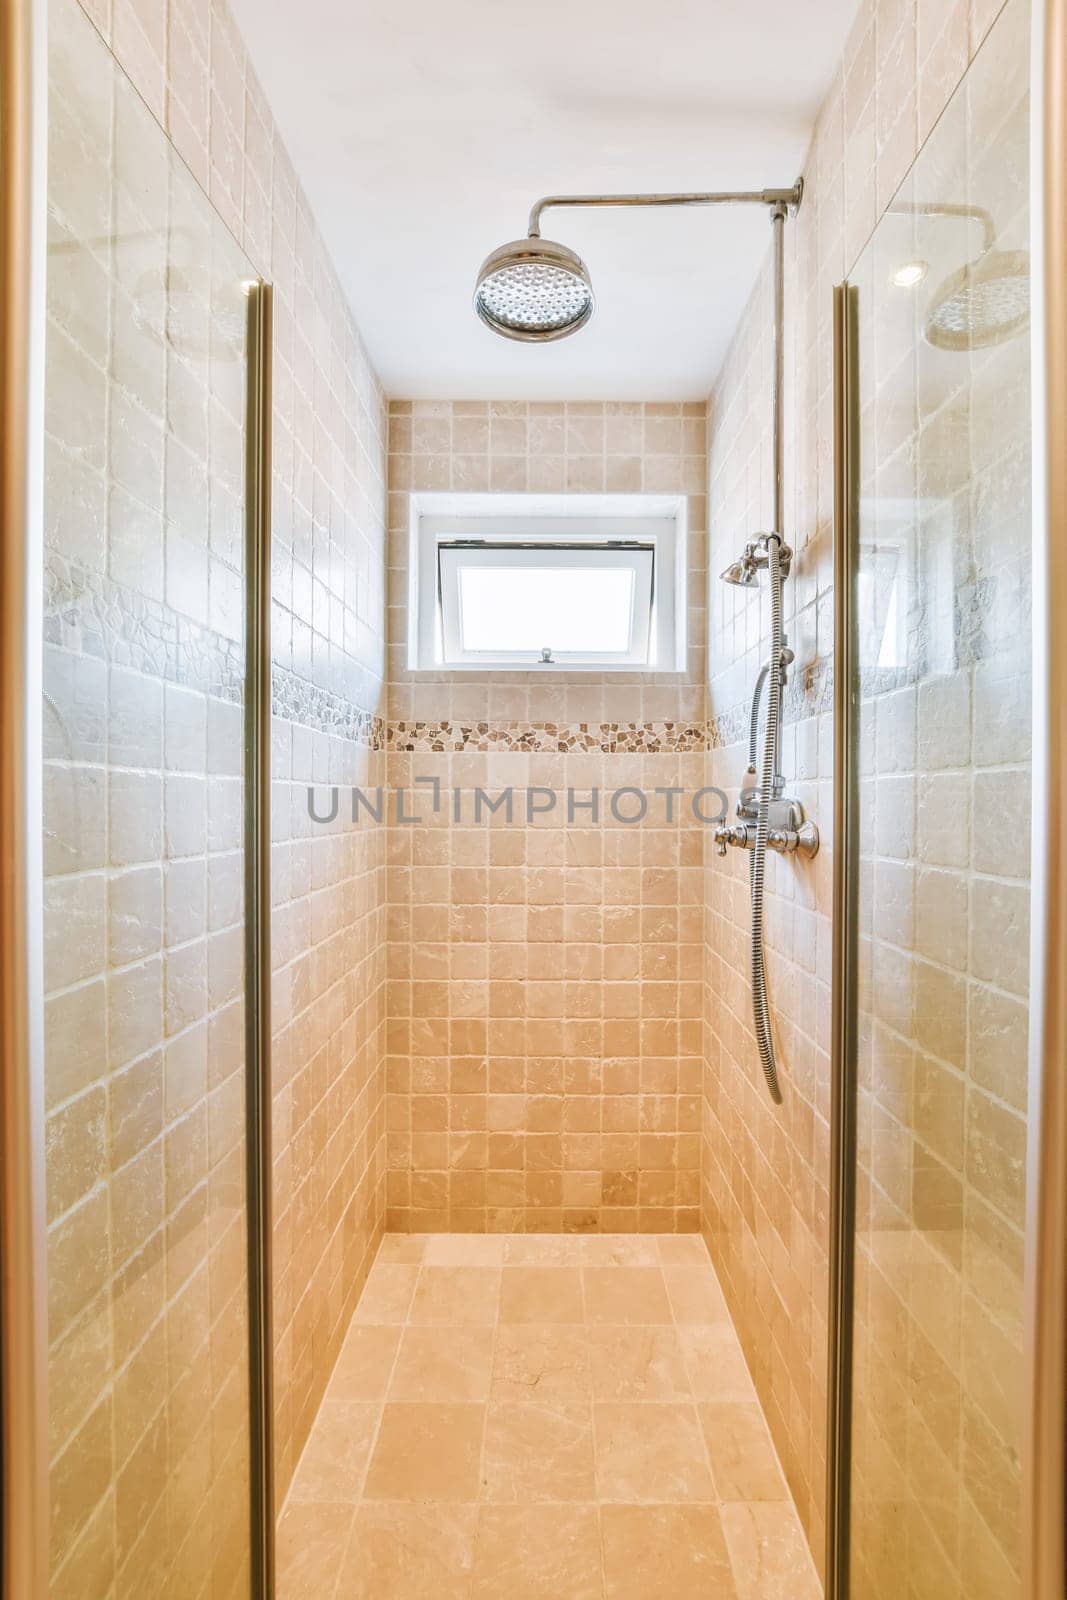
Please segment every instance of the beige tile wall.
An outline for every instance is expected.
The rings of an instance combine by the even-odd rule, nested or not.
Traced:
[[[414,790],[421,775],[466,792],[468,820],[476,784],[495,795],[508,786],[543,785],[559,792],[559,810],[531,825],[474,824],[391,828],[389,844],[389,1227],[416,1230],[690,1229],[696,1226],[700,984],[700,835],[690,819],[671,823],[654,808],[639,826],[607,822],[565,827],[565,792],[630,785],[699,787],[703,746],[704,406],[415,402],[390,407],[390,783]],[[412,675],[405,668],[408,492],[461,489],[685,492],[690,508],[690,668],[683,677],[556,676],[550,684],[529,674]],[[617,751],[619,732],[598,725],[618,722],[650,755]],[[581,723],[591,751],[561,753]]]
[[[385,486],[386,419],[382,392],[225,0],[84,0],[83,8],[164,132],[229,232],[275,289],[273,642],[275,663],[274,798],[275,1301],[278,1482],[283,1494],[380,1233],[384,1212],[384,840],[321,838],[306,819],[305,784],[320,772],[364,776],[375,769],[367,746],[378,738],[384,694]],[[148,582],[142,543],[158,508],[149,484],[136,504],[113,497],[110,513],[83,499],[96,521],[67,517],[63,540],[95,538],[127,556],[127,582],[137,590]],[[218,589],[223,615],[241,607],[239,586]],[[192,570],[179,550],[170,570],[176,584]],[[78,226],[107,223],[78,213]],[[138,992],[137,1004],[151,1007],[151,995]],[[203,536],[193,513],[192,541]]]
[[[823,1520],[828,1167],[832,731],[827,668],[832,650],[832,289],[856,259],[1000,10],[997,0],[864,0],[820,113],[806,166],[804,206],[787,231],[786,533],[799,555],[787,592],[787,628],[797,657],[783,767],[823,830],[823,852],[811,867],[772,863],[768,926],[768,967],[785,1082],[785,1106],[775,1112],[762,1091],[748,1009],[745,863],[710,856],[706,878],[707,965],[702,1212],[704,1227],[814,1551],[822,1560]],[[709,571],[720,571],[746,536],[770,525],[770,281],[764,270],[710,401]],[[710,780],[735,789],[745,762],[740,721],[768,634],[760,602],[712,582],[709,593],[709,718],[717,747],[709,755]]]

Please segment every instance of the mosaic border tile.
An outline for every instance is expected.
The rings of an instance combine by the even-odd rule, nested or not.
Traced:
[[[653,754],[703,751],[708,745],[705,724],[691,721],[545,723],[541,722],[441,721],[398,721],[387,724],[388,749],[398,753],[506,752],[511,753],[622,753]]]

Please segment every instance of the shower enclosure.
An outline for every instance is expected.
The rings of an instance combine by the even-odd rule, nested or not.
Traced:
[[[835,1277],[832,1313],[829,1593],[854,1600],[994,1600],[1062,1594],[1062,1499],[1044,1534],[1060,1544],[1059,1576],[1044,1576],[1023,1512],[1051,1467],[1061,1492],[1062,1406],[1052,1412],[1057,1450],[1046,1459],[1026,1430],[1028,1413],[1057,1399],[1033,1374],[1037,1318],[1055,1308],[1059,1285],[1037,1267],[1037,1248],[1051,1216],[1035,1199],[1034,1176],[1059,1129],[1038,1119],[1042,1070],[1062,1071],[1062,1055],[1043,1056],[1040,962],[1030,971],[1031,798],[1038,842],[1045,824],[1033,768],[1032,660],[1042,669],[1040,606],[1064,607],[1033,531],[1030,318],[1030,21],[1026,0],[1010,0],[838,295],[837,775]],[[1035,926],[1047,969],[1061,974],[1063,955],[1045,927],[1039,878]],[[1062,66],[1062,38],[1049,34],[1049,69]],[[1027,1250],[1031,1253],[1031,1327],[1027,1332]],[[1050,677],[1037,698],[1058,692]]]
[[[47,26],[7,38],[19,93],[38,92],[36,122],[15,130],[8,101],[3,137],[35,137],[41,213],[17,219],[38,254],[25,287],[44,347],[25,356],[35,438],[25,455],[41,475],[22,516],[32,535],[21,575],[6,569],[5,606],[21,601],[22,723],[18,764],[25,810],[6,812],[5,860],[19,862],[22,927],[5,923],[5,963],[40,937],[44,970],[4,968],[26,1006],[20,1037],[5,1040],[7,1152],[17,1133],[23,1170],[5,1173],[5,1360],[27,1347],[12,1394],[36,1413],[5,1415],[5,1595],[243,1595],[269,1592],[271,1534],[267,1186],[266,792],[269,775],[268,530],[270,296],[75,0],[51,0]],[[22,1250],[19,1296],[36,1280],[48,1321],[11,1302],[11,1249]],[[35,1508],[51,1504],[50,1532],[34,1525]],[[44,840],[31,825],[39,801]]]
[[[73,0],[51,0],[51,42],[37,0],[0,6],[0,1270],[3,1596],[272,1596],[267,916],[270,295]],[[837,297],[837,548],[834,1085],[827,1595],[842,1600],[1063,1600],[1067,1200],[1067,628],[1067,0],[1033,0],[1034,74],[1026,0],[1010,0]],[[582,296],[555,308],[568,330],[588,313]]]

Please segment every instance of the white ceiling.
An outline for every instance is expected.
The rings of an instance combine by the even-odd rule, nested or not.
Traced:
[[[246,40],[386,391],[394,397],[694,399],[708,393],[767,246],[768,220],[762,209],[548,212],[541,231],[577,249],[589,266],[598,303],[591,325],[571,339],[542,346],[509,343],[481,326],[470,306],[481,259],[500,243],[524,235],[530,204],[544,192],[778,187],[791,185],[801,168],[815,115],[857,6],[851,0],[540,0],[233,0]]]

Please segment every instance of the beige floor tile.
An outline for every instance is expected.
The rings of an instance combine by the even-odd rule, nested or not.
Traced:
[[[352,1401],[384,1400],[402,1331],[400,1325],[353,1325],[349,1330],[329,1383],[327,1397],[333,1400]]]
[[[601,1559],[597,1508],[593,1506],[485,1506],[480,1511],[472,1590],[473,1600],[602,1600]]]
[[[667,1266],[662,1270],[675,1320],[679,1323],[711,1323],[730,1320],[728,1308],[717,1279],[710,1266],[705,1267]]]
[[[478,1512],[476,1505],[456,1505],[367,1502],[358,1510],[338,1592],[340,1600],[467,1600],[470,1590]],[[294,1600],[285,1591],[280,1600]]]
[[[381,1409],[378,1404],[325,1399],[322,1405],[296,1471],[290,1493],[290,1502],[355,1502],[359,1496]]]
[[[486,1402],[489,1397],[493,1358],[494,1329],[487,1326],[456,1327],[452,1326],[416,1327],[405,1327],[389,1390],[389,1400],[399,1402]]]
[[[280,1600],[330,1600],[341,1569],[355,1512],[353,1503],[330,1504],[290,1502],[279,1521],[277,1533],[277,1568]]]
[[[416,1234],[385,1234],[382,1238],[376,1258],[376,1263],[389,1264],[420,1264],[425,1258],[426,1247],[431,1236]]]
[[[717,1491],[722,1500],[767,1501],[788,1499],[788,1492],[761,1408],[757,1403],[722,1402],[701,1404],[699,1410]]]
[[[500,1322],[510,1324],[582,1323],[584,1318],[580,1269],[576,1266],[507,1266],[503,1269],[500,1304]]]
[[[700,1235],[433,1235],[386,1235],[371,1270],[295,1478],[279,1530],[280,1600],[689,1600],[818,1600],[814,1567],[710,1259]]]
[[[410,1310],[411,1324],[442,1325],[494,1324],[497,1320],[501,1273],[498,1269],[473,1266],[426,1266],[421,1269]]]
[[[491,1395],[493,1403],[535,1403],[542,1407],[565,1411],[587,1408],[591,1397],[589,1352],[584,1328],[561,1325],[499,1325],[496,1336]]]
[[[605,1600],[734,1600],[736,1592],[717,1506],[710,1505],[606,1505],[601,1508],[601,1532],[604,1568]],[[764,1600],[793,1600],[791,1595],[767,1595]]]
[[[596,1496],[592,1424],[589,1409],[555,1410],[535,1403],[491,1405],[486,1429],[483,1476],[483,1498],[489,1502],[569,1502],[590,1501]]]
[[[678,1330],[671,1326],[622,1326],[601,1325],[588,1327],[592,1393],[597,1400],[637,1401],[642,1400],[690,1400],[692,1393]]]
[[[734,1503],[721,1506],[722,1521],[739,1600],[821,1600],[822,1590],[793,1504],[751,1503]]]
[[[659,1235],[656,1241],[659,1261],[662,1265],[693,1266],[714,1270],[703,1237],[697,1233],[673,1235]]]
[[[756,1401],[756,1394],[736,1332],[731,1322],[718,1322],[709,1324],[681,1324],[677,1330],[683,1349],[694,1396],[699,1400]]]
[[[499,1266],[503,1263],[506,1235],[466,1234],[436,1234],[428,1237],[423,1259],[426,1265],[443,1266]]]
[[[486,1407],[472,1404],[415,1404],[390,1402],[385,1405],[378,1436],[368,1471],[364,1493],[367,1500],[429,1500],[470,1503],[477,1499],[480,1460]]]
[[[504,1261],[506,1265],[579,1265],[585,1258],[584,1252],[589,1242],[586,1238],[577,1235],[547,1234],[543,1235],[511,1235],[505,1237]]]
[[[599,1497],[604,1500],[640,1503],[711,1501],[716,1498],[695,1406],[652,1402],[634,1403],[598,1403],[594,1405],[596,1472]]]
[[[669,1324],[673,1319],[661,1271],[658,1267],[591,1267],[582,1270],[587,1322],[592,1323],[629,1324]]]
[[[371,1269],[354,1314],[353,1321],[359,1324],[394,1324],[406,1321],[420,1270],[418,1265],[377,1261]]]
[[[629,1234],[586,1235],[580,1242],[582,1249],[581,1259],[588,1266],[649,1266],[659,1264],[660,1256],[656,1238]]]

